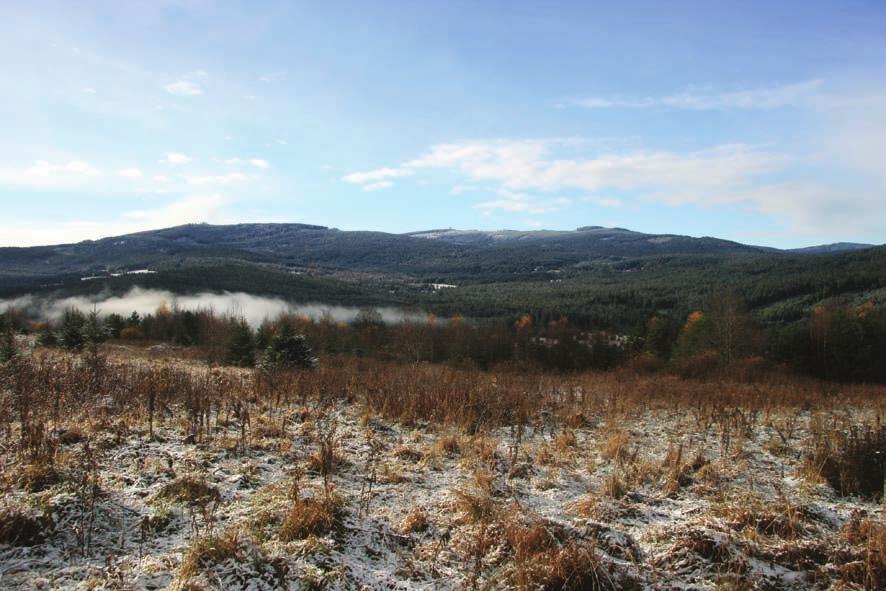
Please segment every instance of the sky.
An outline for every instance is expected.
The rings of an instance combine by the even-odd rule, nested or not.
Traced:
[[[527,2],[370,2],[219,2],[192,0],[43,2],[1,0],[0,15],[0,246],[65,243],[187,223],[301,222],[352,230],[405,232],[437,228],[482,229],[571,229],[587,225],[616,226],[647,232],[719,237],[785,248],[842,241],[886,243],[886,2],[873,1]]]

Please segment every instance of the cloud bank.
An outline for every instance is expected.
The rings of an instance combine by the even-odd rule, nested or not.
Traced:
[[[280,299],[253,295],[242,292],[226,292],[218,293],[206,292],[190,295],[177,295],[168,291],[134,287],[123,296],[103,294],[52,299],[39,298],[31,295],[0,301],[0,312],[10,307],[25,308],[43,319],[56,320],[70,307],[87,313],[96,308],[103,315],[114,313],[127,317],[134,311],[142,315],[152,313],[164,305],[190,311],[211,310],[217,314],[228,314],[245,318],[252,326],[257,326],[266,319],[272,319],[283,313],[298,314],[317,320],[327,315],[337,321],[350,322],[359,314],[360,308],[328,305],[320,303],[295,303]],[[417,312],[411,312],[389,307],[376,308],[385,323],[395,323],[403,321],[425,321],[428,315]]]

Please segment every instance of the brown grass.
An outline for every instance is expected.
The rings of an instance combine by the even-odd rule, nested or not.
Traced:
[[[226,534],[215,536],[198,537],[190,546],[183,557],[180,569],[180,576],[185,579],[191,578],[208,568],[235,558],[241,553],[241,542],[236,531]]]
[[[759,504],[750,504],[746,502],[738,502],[715,507],[714,514],[722,518],[730,528],[738,531],[749,530],[764,536],[773,536],[787,540],[795,540],[805,532],[804,519],[806,512],[803,507],[788,503],[776,503],[767,505]]]
[[[310,498],[299,499],[285,513],[279,532],[280,539],[286,542],[305,539],[311,536],[322,536],[341,527],[344,514],[344,501],[333,494],[327,498],[320,499]]]
[[[600,560],[593,545],[587,542],[573,541],[549,546],[544,534],[540,532],[531,532],[528,542],[541,550],[529,558],[529,563],[520,576],[522,580],[518,581],[518,589],[538,589],[546,591],[588,591],[630,589],[636,587],[627,579],[616,580]]]
[[[48,489],[62,481],[62,476],[53,464],[43,461],[24,465],[18,469],[15,473],[9,475],[13,484],[26,491],[32,493],[40,492]]]
[[[166,500],[189,505],[202,506],[217,504],[222,500],[217,488],[208,484],[202,479],[196,476],[183,476],[172,481],[163,486],[154,497],[155,502]]]
[[[399,528],[402,533],[406,534],[426,531],[430,525],[430,521],[426,512],[420,509],[416,509],[409,513],[401,523]]]
[[[51,517],[24,510],[20,508],[6,507],[0,510],[0,542],[14,546],[33,546],[43,542],[53,526]]]
[[[810,449],[804,457],[803,469],[806,475],[812,478],[821,478],[828,482],[840,495],[857,495],[878,500],[882,498],[886,481],[886,425],[880,425],[879,420],[874,424],[855,424],[844,430],[836,427],[814,429]]]

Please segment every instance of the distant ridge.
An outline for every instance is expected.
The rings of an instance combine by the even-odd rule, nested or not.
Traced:
[[[829,244],[812,246],[800,248],[790,249],[787,252],[802,254],[827,254],[862,250],[874,247],[875,245],[871,244],[843,242]]]
[[[0,299],[40,293],[55,298],[81,294],[122,293],[134,286],[188,293],[235,291],[277,296],[292,301],[349,305],[412,306],[438,314],[483,317],[512,317],[529,311],[548,320],[562,315],[606,326],[635,326],[661,310],[676,310],[678,315],[703,305],[710,294],[725,287],[741,290],[751,308],[760,310],[774,323],[801,317],[811,304],[835,298],[851,301],[881,300],[886,292],[886,248],[846,242],[784,251],[710,237],[642,233],[623,228],[583,226],[575,230],[481,230],[435,229],[399,234],[371,231],[348,231],[312,224],[251,223],[228,225],[191,224],[71,244],[18,248],[0,248]],[[446,291],[434,288],[440,285],[454,286]]]

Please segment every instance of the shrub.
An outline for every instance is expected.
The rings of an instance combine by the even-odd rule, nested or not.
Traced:
[[[696,378],[703,378],[711,376],[717,373],[721,367],[721,360],[719,354],[715,351],[707,351],[679,358],[671,362],[671,368],[676,374],[685,379]]]

